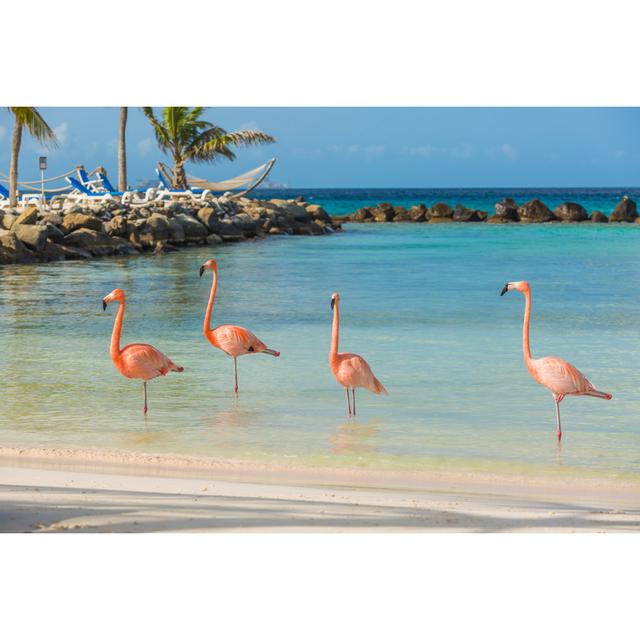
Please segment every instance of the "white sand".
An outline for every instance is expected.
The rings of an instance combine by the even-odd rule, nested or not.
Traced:
[[[94,531],[98,532],[175,531],[268,532],[313,531],[524,532],[640,532],[640,483],[569,478],[542,478],[485,474],[378,472],[356,469],[327,469],[273,466],[237,461],[179,456],[160,456],[111,451],[0,447],[0,532]]]

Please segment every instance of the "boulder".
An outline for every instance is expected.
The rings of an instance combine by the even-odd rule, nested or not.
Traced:
[[[63,217],[59,213],[53,212],[46,212],[40,214],[39,221],[37,221],[41,224],[51,224],[57,226],[62,226],[63,222]]]
[[[588,219],[587,211],[580,205],[576,203],[568,202],[559,205],[554,211],[553,213],[555,217],[564,222],[581,222]]]
[[[38,214],[39,210],[36,206],[27,206],[18,216],[14,223],[20,224],[29,225],[35,224],[38,218]]]
[[[286,213],[287,215],[292,217],[297,222],[307,223],[311,221],[311,217],[307,212],[304,206],[298,203],[279,199],[272,199],[270,202]]]
[[[161,241],[156,244],[153,251],[154,255],[164,254],[177,251],[177,249],[167,242]]]
[[[214,233],[207,235],[207,244],[211,245],[215,245],[219,244],[223,242],[223,239],[218,235]]]
[[[430,223],[435,222],[451,222],[453,217],[453,210],[448,204],[442,203],[437,203],[427,210],[427,218]]]
[[[241,229],[230,221],[224,220],[219,223],[216,235],[217,235],[225,242],[236,242],[244,240],[245,237]]]
[[[534,199],[518,208],[518,216],[521,223],[541,223],[548,222],[555,220],[555,216],[541,200],[537,199]]]
[[[209,207],[204,207],[198,210],[197,215],[198,219],[206,226],[208,230],[212,232],[216,231],[219,220],[219,216],[213,208]]]
[[[87,228],[80,228],[65,236],[63,245],[89,252],[92,256],[123,255],[137,253],[136,249],[128,242],[120,238],[112,237],[105,233]]]
[[[331,218],[321,205],[313,204],[307,204],[305,207],[307,213],[315,220],[322,220],[328,224],[332,223],[331,222]]]
[[[153,213],[147,218],[136,221],[127,225],[128,238],[131,243],[145,247],[154,247],[160,242],[165,242],[169,237],[169,221],[163,214]]]
[[[174,219],[181,223],[184,234],[184,242],[200,242],[204,243],[208,234],[207,228],[197,219],[183,213],[176,213]]]
[[[254,237],[257,232],[257,223],[248,213],[240,212],[230,217],[230,222],[234,225],[247,237]]]
[[[591,221],[595,223],[608,223],[609,221],[606,215],[600,211],[595,210],[597,211],[592,212],[591,217]]]
[[[40,251],[44,248],[48,235],[47,228],[41,225],[29,224],[23,224],[16,222],[13,225],[11,230],[21,242],[25,244],[27,247],[36,251]]]
[[[624,196],[611,214],[609,218],[611,222],[634,222],[638,216],[635,201],[631,200],[628,196]]]
[[[482,210],[468,209],[461,205],[457,204],[452,218],[454,222],[481,222],[487,220],[487,212]]]
[[[373,221],[378,222],[389,222],[393,220],[396,214],[394,207],[389,203],[384,202],[371,209],[371,213],[373,218]]]
[[[502,200],[495,204],[495,213],[486,221],[493,223],[503,223],[516,222],[519,220],[518,207],[514,200],[510,198],[505,198]]]
[[[185,240],[185,235],[183,227],[180,221],[173,217],[168,219],[169,231],[169,238],[171,242],[179,244],[183,243]]]
[[[50,261],[63,260],[67,258],[67,253],[61,245],[54,243],[51,239],[47,239],[44,247],[40,252],[40,257],[46,261]]]
[[[0,245],[3,249],[2,253],[4,257],[3,258],[5,264],[20,263],[32,263],[37,261],[37,257],[21,242],[13,232],[7,232],[0,234]]]
[[[18,217],[12,213],[8,212],[0,212],[0,229],[10,230],[12,226],[15,222]]]
[[[65,235],[69,234],[77,229],[83,228],[86,229],[92,229],[96,231],[103,231],[103,224],[101,220],[94,216],[83,213],[68,213],[64,216],[61,228]]]
[[[104,229],[107,234],[111,236],[125,237],[127,233],[127,219],[122,215],[115,215],[112,219],[104,224]]]
[[[372,212],[370,208],[364,207],[366,208],[361,208],[349,216],[344,218],[346,220],[356,222],[368,222],[373,221],[373,216]]]
[[[47,229],[47,238],[52,241],[58,243],[62,242],[64,238],[64,233],[56,226],[52,224],[48,223],[43,226]]]
[[[426,222],[428,210],[424,204],[418,204],[407,210],[402,207],[395,207],[395,213],[394,222]]]

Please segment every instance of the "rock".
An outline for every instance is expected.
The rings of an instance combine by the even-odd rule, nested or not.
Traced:
[[[103,231],[103,224],[101,220],[94,216],[81,213],[68,213],[64,216],[61,228],[66,235],[80,228],[88,229],[92,229],[96,231]]]
[[[64,238],[64,234],[58,227],[50,223],[48,223],[43,226],[47,229],[47,238],[52,241],[56,243],[62,242]]]
[[[394,207],[389,203],[384,202],[371,209],[371,213],[374,221],[377,222],[389,222],[393,220],[396,214]]]
[[[487,218],[487,212],[482,210],[468,209],[458,203],[455,210],[452,218],[454,222],[484,222]]]
[[[307,213],[315,220],[322,220],[328,224],[332,223],[331,222],[331,218],[321,205],[313,204],[307,204],[305,207]]]
[[[183,213],[177,213],[174,218],[174,219],[179,221],[184,232],[184,242],[200,242],[204,243],[208,234],[207,228],[197,219],[189,216]]]
[[[92,256],[120,255],[133,254],[137,253],[136,249],[129,243],[120,238],[112,237],[105,233],[87,228],[80,228],[65,236],[64,241],[64,245],[77,249],[88,251]]]
[[[609,217],[610,222],[634,222],[638,216],[635,201],[631,200],[628,196],[624,196]]]
[[[495,204],[495,211],[494,215],[488,218],[487,222],[496,223],[503,223],[516,222],[519,220],[518,207],[514,200],[510,198],[505,198],[502,200]]]
[[[48,236],[48,232],[46,227],[40,225],[30,224],[24,224],[16,222],[13,225],[11,230],[21,242],[31,249],[38,251],[41,251],[44,247]]]
[[[286,233],[281,229],[279,227],[273,226],[268,230],[269,235],[286,235]]]
[[[39,210],[36,206],[27,206],[18,216],[14,223],[26,225],[31,225],[35,224],[38,218],[38,214]]]
[[[606,215],[600,211],[596,211],[598,210],[592,212],[591,217],[591,221],[595,223],[608,223],[609,221]]]
[[[538,199],[534,199],[518,208],[518,213],[519,221],[523,223],[538,223],[549,222],[556,219],[554,215],[543,202]]]
[[[156,244],[154,248],[153,253],[156,255],[168,253],[177,251],[177,249],[171,245],[166,242],[162,241]]]
[[[587,211],[580,204],[569,202],[560,205],[555,209],[553,213],[555,217],[564,222],[580,222],[588,219]]]
[[[9,212],[0,212],[0,228],[4,228],[6,230],[10,230],[12,226],[15,223],[17,216]]]
[[[104,224],[104,229],[107,234],[111,236],[125,237],[127,233],[127,219],[122,215],[115,215],[112,219]]]
[[[185,235],[183,227],[180,221],[174,218],[170,218],[168,222],[169,226],[169,237],[170,241],[179,244],[183,243],[185,239]]]
[[[19,240],[13,231],[0,234],[0,245],[3,249],[2,253],[4,264],[21,263],[32,263],[37,261],[37,257]]]
[[[270,202],[275,205],[289,216],[290,216],[297,222],[308,223],[311,221],[311,217],[303,206],[299,204],[285,200],[273,199]]]
[[[218,226],[217,235],[225,242],[236,242],[244,240],[245,237],[242,231],[234,224],[230,221],[220,221]]]
[[[58,227],[63,225],[63,217],[59,213],[53,212],[46,212],[40,214],[39,220],[38,222],[42,224],[52,224]]]
[[[395,214],[394,221],[399,222],[424,222],[427,220],[428,208],[423,204],[418,204],[407,210],[402,207],[395,207]]]
[[[213,232],[217,230],[219,220],[219,216],[213,208],[209,207],[203,207],[197,212],[197,216],[200,221],[206,226],[208,230]]]
[[[223,242],[223,239],[218,235],[214,233],[208,235],[206,241],[207,239],[207,244],[211,245],[215,245],[219,244]]]
[[[127,230],[129,241],[135,245],[140,245],[143,247],[155,247],[158,243],[168,240],[169,236],[169,221],[164,215],[157,213],[153,213],[147,218],[127,225]]]
[[[373,221],[374,218],[371,209],[366,207],[359,209],[348,217],[348,220],[354,222],[368,222]]]
[[[50,239],[47,239],[44,248],[40,252],[41,257],[47,261],[63,260],[67,258],[67,254],[63,248]]]
[[[244,212],[233,215],[230,220],[234,226],[238,228],[247,237],[254,237],[257,232],[257,224],[250,215]]]
[[[427,218],[430,223],[435,222],[451,222],[453,217],[453,210],[448,204],[442,203],[436,203],[430,208],[428,210],[426,214]]]

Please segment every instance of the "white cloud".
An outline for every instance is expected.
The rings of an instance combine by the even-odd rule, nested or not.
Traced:
[[[67,122],[62,122],[62,123],[53,128],[53,130],[58,140],[59,144],[64,144],[67,142],[69,134],[69,126]]]
[[[346,149],[348,153],[356,153],[360,150],[360,146],[357,144],[350,144]]]
[[[516,160],[518,156],[518,152],[516,148],[512,145],[508,143],[503,143],[500,149],[503,155],[512,161]]]
[[[439,151],[436,147],[430,144],[422,145],[411,147],[406,148],[405,152],[409,155],[429,157],[434,155]]]
[[[385,150],[385,145],[369,145],[363,148],[365,156],[369,159],[371,159],[382,156]]]
[[[450,149],[450,155],[455,158],[465,159],[472,157],[473,153],[473,148],[470,144],[466,143],[461,143]]]
[[[139,156],[143,157],[147,155],[151,149],[154,142],[154,138],[148,137],[138,141],[136,146]]]

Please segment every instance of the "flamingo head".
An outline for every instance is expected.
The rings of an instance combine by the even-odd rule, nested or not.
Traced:
[[[110,302],[115,301],[123,303],[125,300],[125,294],[123,290],[117,288],[113,290],[113,291],[103,298],[102,302],[103,306],[103,310],[106,310],[107,306]]]
[[[215,260],[213,259],[209,259],[202,265],[201,265],[199,273],[201,278],[203,274],[206,269],[207,269],[211,270],[217,273],[217,264]]]
[[[331,301],[330,305],[332,310],[333,310],[335,305],[339,303],[340,299],[340,295],[338,293],[334,292],[331,296]]]
[[[526,281],[517,281],[515,282],[510,282],[506,283],[501,292],[501,296],[509,291],[514,290],[520,291],[522,293],[528,292],[530,289],[530,284]]]

